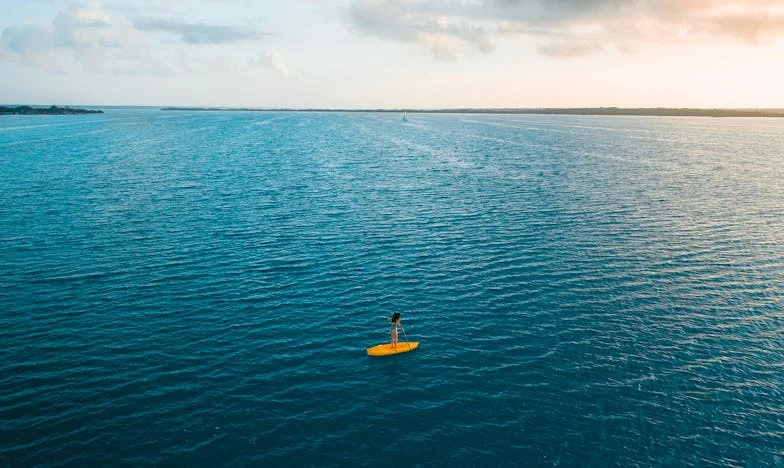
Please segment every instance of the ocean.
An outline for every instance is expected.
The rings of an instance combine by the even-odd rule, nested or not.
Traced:
[[[784,119],[448,114],[409,114],[407,123],[396,113],[210,112],[110,108],[102,115],[0,117],[0,466],[303,466],[784,466]],[[422,343],[414,352],[380,358],[367,357],[366,348],[390,340],[386,317],[399,310],[408,339]]]

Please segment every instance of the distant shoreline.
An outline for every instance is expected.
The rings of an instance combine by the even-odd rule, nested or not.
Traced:
[[[365,113],[399,113],[404,110],[409,113],[461,113],[484,114],[539,114],[562,115],[598,115],[631,116],[684,116],[707,117],[784,117],[784,109],[779,110],[749,109],[705,109],[681,108],[622,108],[612,107],[590,108],[491,108],[487,109],[475,108],[425,109],[355,109],[293,108],[244,108],[222,107],[163,107],[161,111],[240,111],[263,112],[267,111],[286,112],[342,112]]]
[[[0,115],[64,115],[87,114],[98,114],[104,112],[101,110],[92,110],[67,107],[60,107],[53,105],[49,107],[42,107],[20,106],[13,107],[9,106],[0,106]]]

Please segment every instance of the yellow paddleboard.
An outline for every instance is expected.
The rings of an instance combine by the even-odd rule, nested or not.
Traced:
[[[391,343],[381,344],[367,349],[367,354],[370,356],[382,356],[402,353],[414,350],[419,346],[419,342],[398,342],[395,348]]]

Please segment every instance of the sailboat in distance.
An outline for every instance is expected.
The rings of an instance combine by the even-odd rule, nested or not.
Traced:
[[[408,121],[407,114],[405,110],[403,110],[403,115],[402,120],[403,122],[407,122]]]

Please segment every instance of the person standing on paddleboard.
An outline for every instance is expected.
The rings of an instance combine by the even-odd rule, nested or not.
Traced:
[[[395,348],[398,342],[398,327],[402,328],[402,325],[400,323],[400,313],[395,311],[389,321],[392,325],[390,330],[392,347]]]

